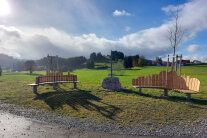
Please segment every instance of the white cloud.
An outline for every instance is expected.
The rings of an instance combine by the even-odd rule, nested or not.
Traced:
[[[168,14],[171,13],[172,13],[177,11],[178,8],[178,12],[179,11],[183,9],[184,7],[184,5],[179,5],[178,7],[174,5],[168,5],[167,7],[163,7],[162,10]]]
[[[193,54],[195,55],[190,55],[184,56],[184,59],[190,59],[191,61],[196,60],[202,61],[203,62],[207,62],[207,55],[203,55]]]
[[[112,50],[118,50],[122,51],[127,55],[138,54],[143,55],[148,58],[153,58],[157,56],[164,56],[172,52],[172,48],[169,46],[169,42],[167,38],[169,28],[172,24],[173,19],[166,22],[158,27],[151,28],[143,30],[123,36],[116,40],[110,40],[105,38],[97,37],[97,35],[93,33],[80,35],[73,35],[62,31],[54,27],[20,27],[0,26],[0,53],[3,53],[20,57],[21,58],[39,58],[48,54],[59,55],[64,57],[81,56],[79,55],[88,56],[92,52],[101,52],[104,54],[108,54]],[[188,34],[186,35],[184,40],[187,41],[192,39],[196,36],[198,32],[207,29],[207,0],[193,0],[181,6],[180,13],[180,21],[184,29],[188,30]],[[203,61],[207,61],[204,55],[201,59]]]
[[[19,26],[23,27],[27,26],[32,27],[48,27],[52,26],[61,30],[65,30],[72,33],[76,34],[80,32],[82,33],[82,29],[83,30],[90,32],[92,28],[103,28],[106,26],[106,20],[103,19],[102,16],[101,12],[94,3],[93,1],[83,0],[63,0],[59,1],[55,0],[37,0],[33,1],[23,0],[6,0],[10,6],[11,8],[11,13],[3,18],[0,19],[0,24],[2,24],[10,26]],[[107,22],[111,22],[110,21],[107,17]]]
[[[64,57],[81,56],[88,56],[90,52],[106,51],[105,54],[108,53],[111,48],[111,46],[114,42],[106,39],[104,38],[99,38],[94,34],[84,34],[80,36],[76,36],[70,35],[62,31],[58,30],[54,28],[25,28],[21,30],[17,31],[19,29],[11,27],[1,26],[0,27],[0,53],[4,53],[13,56],[21,58],[25,58],[29,59],[34,58],[38,58],[48,55],[46,54],[57,55]]]
[[[188,52],[193,53],[197,52],[199,49],[199,45],[194,44],[189,46],[188,45],[187,50]]]
[[[127,32],[131,30],[131,27],[127,26],[126,25],[125,30]]]
[[[124,51],[127,55],[134,54],[139,54],[144,55],[148,57],[152,57],[154,55],[159,55],[163,53],[169,52],[168,49],[158,48],[163,45],[162,42],[163,37],[155,38],[149,42],[148,40],[151,36],[152,31],[148,30],[124,36],[118,40],[109,40],[105,38],[100,38],[93,34],[85,34],[78,36],[71,35],[64,32],[51,27],[52,28],[27,28],[19,29],[11,27],[0,26],[0,53],[3,53],[19,57],[20,58],[37,58],[42,57],[48,54],[55,55],[57,54],[64,57],[81,56],[88,56],[92,52],[100,52],[100,51],[104,54],[108,54],[112,50],[119,50]],[[155,42],[156,39],[161,40]],[[149,31],[149,34],[146,33]]]
[[[126,12],[125,10],[119,11],[120,10],[116,10],[113,12],[113,16],[131,16],[131,13]]]

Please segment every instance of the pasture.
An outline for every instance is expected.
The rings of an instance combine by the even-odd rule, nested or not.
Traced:
[[[145,76],[149,74],[154,74],[166,69],[165,67],[149,66],[127,70],[125,70],[122,76],[118,76],[124,90],[117,92],[108,91],[101,88],[101,83],[104,78],[108,76],[108,69],[80,69],[71,73],[78,75],[78,80],[81,81],[78,85],[78,89],[74,89],[72,84],[61,84],[56,91],[50,86],[41,86],[37,88],[41,96],[36,96],[33,92],[31,87],[26,85],[35,81],[35,77],[40,74],[46,74],[42,71],[36,72],[32,75],[29,75],[28,72],[3,72],[3,76],[0,77],[0,101],[17,105],[21,105],[27,108],[35,108],[42,109],[49,112],[53,112],[65,116],[69,116],[73,118],[81,118],[82,121],[89,119],[98,120],[102,122],[109,122],[124,125],[135,126],[140,124],[145,125],[155,125],[178,124],[185,124],[192,125],[198,123],[197,119],[207,118],[207,65],[199,65],[197,66],[188,66],[182,67],[182,75],[187,75],[198,78],[201,82],[200,93],[192,95],[192,102],[187,102],[185,94],[169,91],[169,97],[163,97],[163,90],[151,89],[142,89],[143,94],[141,97],[138,93],[138,89],[132,88],[132,78],[135,78],[139,76]]]

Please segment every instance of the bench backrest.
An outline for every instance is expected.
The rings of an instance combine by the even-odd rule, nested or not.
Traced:
[[[45,76],[46,75],[41,75],[37,77],[36,78],[36,84],[47,82],[51,82],[66,81],[77,81],[77,75],[70,74],[68,71],[68,75],[59,74],[55,73],[51,73]]]
[[[165,72],[167,71],[163,71],[158,74],[156,74],[150,75],[146,77],[142,76],[143,77],[139,77],[136,79],[132,79],[132,84],[133,86],[142,87],[157,88],[174,89],[179,89],[190,90],[194,91],[199,92],[200,82],[199,80],[195,78],[191,78],[188,76],[186,77],[178,76],[176,72],[175,71]]]

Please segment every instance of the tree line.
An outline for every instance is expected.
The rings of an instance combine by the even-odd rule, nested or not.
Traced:
[[[91,53],[88,59],[87,58],[83,56],[68,58],[59,57],[55,56],[51,59],[53,60],[48,60],[48,57],[44,57],[38,60],[24,60],[16,59],[10,56],[2,54],[0,54],[0,64],[1,68],[5,70],[16,71],[28,71],[31,73],[36,70],[44,70],[48,69],[48,64],[51,70],[72,71],[76,69],[85,68],[93,69],[95,65],[96,62],[105,63],[110,63],[111,60],[115,62],[121,61],[122,62],[124,67],[127,68],[142,66],[146,65],[146,61],[148,61],[142,56],[137,55],[135,56],[125,56],[123,52],[117,51],[111,51],[111,54],[106,56],[101,53],[102,52],[94,53],[96,52]]]

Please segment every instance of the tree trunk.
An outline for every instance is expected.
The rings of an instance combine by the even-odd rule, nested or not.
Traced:
[[[32,74],[32,70],[30,70],[30,76]]]

